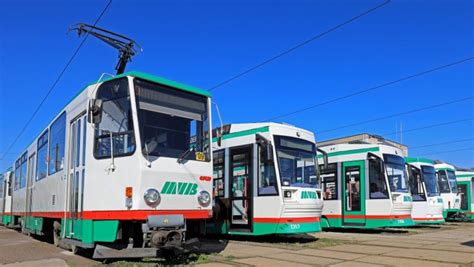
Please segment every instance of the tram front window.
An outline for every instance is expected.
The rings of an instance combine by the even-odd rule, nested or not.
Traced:
[[[135,150],[135,141],[133,127],[133,121],[128,81],[125,77],[120,79],[104,82],[98,89],[97,98],[102,100],[102,119],[95,128],[95,145],[94,154],[96,158],[107,158],[111,156],[112,147],[113,145],[114,156],[120,156],[131,155]]]
[[[448,175],[448,179],[451,190],[451,193],[458,193],[457,183],[456,181],[456,177],[454,172],[450,170],[447,171]]]
[[[279,168],[282,186],[303,187],[311,187],[316,188],[318,184],[315,167],[316,165],[315,157],[316,153],[315,148],[315,144],[308,141],[296,138],[280,136],[275,136],[275,141],[279,165]]]
[[[439,196],[439,190],[437,184],[436,178],[435,171],[434,167],[430,166],[421,166],[421,169],[423,174],[423,178],[426,188],[427,193],[428,197]]]
[[[135,79],[135,92],[137,105],[140,134],[143,155],[150,160],[157,157],[167,157],[176,158],[182,160],[190,160],[209,161],[209,127],[207,101],[206,97],[178,90],[139,79]]]
[[[398,192],[407,193],[409,192],[408,181],[408,177],[405,166],[405,161],[402,157],[388,154],[384,154],[384,159],[390,187],[391,192]]]
[[[448,179],[446,172],[447,171],[442,170],[438,172],[438,184],[440,192],[441,193],[450,193],[450,191]]]

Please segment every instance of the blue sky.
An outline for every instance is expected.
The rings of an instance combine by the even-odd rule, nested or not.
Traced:
[[[473,1],[415,1],[401,0],[393,2],[379,10],[253,72],[213,91],[214,101],[219,104],[225,123],[260,121],[434,67],[474,55],[473,24]],[[125,1],[115,0],[98,25],[134,38],[145,50],[128,65],[128,70],[139,70],[206,89],[294,45],[382,2],[373,0],[355,1],[162,1]],[[25,123],[81,40],[72,32],[67,34],[68,26],[78,22],[92,23],[105,5],[106,1],[41,1],[8,0],[2,2],[0,21],[0,147],[1,156]],[[319,140],[365,132],[382,134],[394,132],[401,125],[406,130],[429,125],[474,117],[474,101],[466,101],[430,110],[330,132],[317,132],[356,122],[474,95],[474,61],[463,64],[278,120],[315,131]],[[105,72],[113,73],[117,58],[117,51],[90,37],[76,59],[19,141],[0,163],[0,169],[4,170],[78,91]],[[412,147],[474,138],[474,120],[469,121],[402,134],[403,142]],[[442,159],[460,166],[474,167],[474,140],[462,142],[412,149],[410,155]],[[398,140],[401,136],[392,134],[385,137]],[[440,153],[454,150],[464,151]]]

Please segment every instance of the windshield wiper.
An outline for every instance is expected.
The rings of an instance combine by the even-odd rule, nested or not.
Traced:
[[[182,164],[181,163],[185,160],[183,159],[187,158],[190,153],[194,151],[194,147],[190,147],[190,148],[181,154],[178,158],[178,163]]]

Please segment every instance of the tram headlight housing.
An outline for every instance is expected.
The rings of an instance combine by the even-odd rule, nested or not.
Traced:
[[[211,201],[211,196],[209,192],[205,191],[201,191],[198,195],[197,199],[198,199],[199,204],[204,207],[208,207],[210,205]]]
[[[147,205],[154,208],[155,207],[159,205],[161,201],[161,196],[159,192],[155,189],[151,188],[147,190],[146,191],[144,195],[144,199]]]

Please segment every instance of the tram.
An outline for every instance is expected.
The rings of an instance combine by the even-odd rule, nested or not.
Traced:
[[[409,182],[413,201],[412,218],[415,224],[441,224],[445,223],[443,216],[443,200],[440,194],[438,187],[435,168],[432,160],[421,158],[406,157],[405,160],[408,164]]]
[[[13,226],[11,225],[12,219],[12,191],[13,173],[10,167],[6,172],[0,175],[0,225],[9,226]]]
[[[405,146],[375,135],[367,134],[361,134],[317,143],[320,149],[326,151],[328,158],[328,167],[322,167],[321,175],[322,179],[322,191],[324,198],[324,207],[321,222],[322,228],[372,228],[413,226],[414,222],[411,218],[412,206],[412,199],[409,188],[404,156],[407,150]]]
[[[244,123],[226,125],[222,128],[214,131],[218,137],[214,138],[214,144],[221,144],[214,151],[214,188],[213,193],[215,201],[214,206],[214,216],[207,224],[207,233],[257,236],[275,234],[288,234],[317,232],[321,230],[320,223],[320,217],[323,205],[320,195],[317,166],[315,157],[316,153],[315,137],[312,132],[286,124],[270,123]]]
[[[138,257],[155,256],[164,251],[186,248],[193,241],[187,238],[188,231],[212,216],[212,172],[210,95],[207,91],[141,72],[127,72],[89,85],[61,110],[53,120],[16,160],[12,171],[4,183],[11,182],[11,194],[7,193],[7,198],[3,198],[3,207],[8,208],[11,199],[11,221],[8,221],[9,210],[4,208],[1,214],[8,225],[19,225],[23,231],[31,234],[52,236],[56,245],[66,244],[76,252],[80,249],[95,249],[94,258]]]
[[[474,220],[474,171],[464,170],[456,170],[455,175],[456,175],[457,183],[458,190],[461,197],[461,201],[460,208],[465,215],[468,219]]]
[[[440,193],[443,200],[444,207],[443,208],[443,217],[446,219],[462,216],[460,208],[461,202],[461,197],[458,190],[454,166],[448,164],[440,161],[435,161],[435,166]]]

